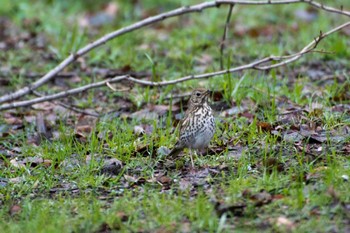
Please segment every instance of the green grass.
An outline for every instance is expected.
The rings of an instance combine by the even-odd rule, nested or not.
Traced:
[[[305,55],[300,61],[269,72],[249,71],[224,75],[201,81],[195,80],[177,85],[158,88],[147,88],[136,85],[129,92],[114,92],[106,87],[67,98],[65,102],[102,112],[117,111],[99,119],[90,132],[79,136],[76,132],[76,125],[82,121],[79,116],[53,110],[58,117],[48,124],[57,135],[50,141],[44,139],[38,146],[28,143],[36,133],[35,123],[24,120],[29,116],[36,116],[39,111],[27,108],[17,110],[12,113],[25,122],[23,128],[5,131],[1,126],[14,127],[6,123],[6,114],[0,116],[0,232],[156,232],[309,232],[341,232],[349,229],[349,217],[350,189],[345,177],[350,176],[348,155],[342,152],[342,147],[349,146],[350,138],[345,136],[337,143],[330,136],[335,132],[341,134],[349,125],[349,109],[335,112],[334,107],[349,105],[349,41],[346,35],[339,33],[323,40],[318,48],[334,53],[329,54],[317,53]],[[0,11],[11,23],[15,31],[44,36],[47,44],[41,50],[24,41],[22,47],[4,50],[0,55],[1,68],[9,69],[10,86],[0,87],[0,95],[33,82],[25,75],[31,72],[44,74],[71,53],[106,33],[138,21],[146,15],[164,12],[196,1],[165,1],[161,3],[151,0],[143,1],[137,6],[127,3],[116,2],[119,10],[114,21],[93,29],[83,29],[78,24],[79,18],[102,10],[103,6],[94,2],[76,1],[72,3],[67,1],[15,2],[6,0]],[[219,45],[228,8],[222,6],[197,13],[173,18],[122,36],[87,54],[83,61],[91,72],[94,68],[119,69],[127,67],[137,72],[148,71],[152,80],[171,80],[182,76],[219,70],[220,62]],[[225,68],[231,68],[270,55],[285,55],[299,51],[322,31],[327,31],[345,21],[345,17],[319,11],[318,17],[310,23],[297,19],[293,12],[298,9],[306,9],[306,4],[278,6],[235,6],[230,25],[224,59]],[[166,99],[170,94],[187,92],[198,86],[203,86],[222,93],[223,97],[214,106],[227,105],[216,112],[217,130],[210,147],[222,149],[215,154],[195,157],[196,171],[189,171],[190,160],[186,153],[169,165],[163,155],[157,152],[162,145],[171,148],[177,140],[173,125],[175,114],[184,111],[182,102]],[[122,109],[123,98],[131,107],[130,112],[148,109],[150,105],[180,106],[180,110],[174,113],[167,113],[157,120],[135,119],[126,118],[121,114],[130,114]],[[82,63],[75,63],[64,70],[80,74],[81,82],[64,84],[50,83],[40,88],[40,92],[53,93],[102,79],[97,73],[85,74]],[[298,144],[283,137],[283,133],[298,126],[324,130],[329,137],[323,142],[315,142],[306,137]],[[17,147],[22,151],[15,155],[21,162],[24,158],[37,156],[52,161],[49,165],[14,167],[14,157],[5,157],[5,150],[13,151]],[[100,173],[106,158],[115,158],[123,162],[124,167],[116,177]],[[279,28],[268,36],[236,35],[240,27],[259,31],[269,27]],[[289,111],[291,106],[303,109],[302,117],[284,123],[281,113]],[[338,77],[329,81],[312,79],[310,68]],[[150,133],[137,136],[133,128],[142,124],[152,128]],[[262,123],[270,125],[279,132],[259,129]],[[279,216],[287,218],[292,225],[278,223]],[[337,3],[350,11],[350,4],[344,0]],[[156,180],[161,176],[170,178],[169,183]],[[310,110],[316,103],[322,106],[321,110]],[[241,150],[238,157],[231,155],[234,150]],[[17,212],[12,209],[17,205],[21,209]],[[323,1],[334,6],[333,1]],[[317,149],[323,153],[314,154]],[[220,212],[225,206],[227,211]]]

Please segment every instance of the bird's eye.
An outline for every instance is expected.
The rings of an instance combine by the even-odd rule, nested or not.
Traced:
[[[197,91],[196,96],[199,97],[200,95],[199,91],[198,93]]]

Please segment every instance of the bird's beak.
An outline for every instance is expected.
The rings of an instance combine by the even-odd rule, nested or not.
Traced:
[[[208,101],[209,97],[210,96],[212,92],[210,90],[206,90],[204,93],[202,101],[203,100],[204,101]]]
[[[208,96],[212,94],[212,91],[208,90],[205,92],[205,96]]]

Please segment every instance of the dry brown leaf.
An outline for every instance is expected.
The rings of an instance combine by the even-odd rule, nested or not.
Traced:
[[[268,204],[272,201],[272,195],[266,191],[264,190],[256,194],[251,195],[250,198],[250,199],[254,201],[256,207],[257,206],[262,206]]]
[[[47,167],[51,166],[52,162],[51,160],[47,159],[43,159],[42,157],[36,156],[34,157],[27,157],[22,160],[22,163],[25,165],[30,164],[31,167],[35,167],[42,164],[43,165],[46,167]]]
[[[221,216],[225,213],[229,213],[233,215],[233,216],[237,216],[239,217],[244,215],[245,207],[246,209],[246,204],[244,203],[239,203],[231,204],[219,203],[220,202],[216,203],[215,209],[218,215]]]
[[[138,125],[137,125],[135,126],[134,127],[134,134],[138,136],[144,134],[145,132],[145,131],[142,126]]]
[[[266,122],[258,122],[257,125],[259,129],[265,132],[267,131],[271,131],[273,128],[273,127],[270,123]]]
[[[132,184],[130,185],[140,185],[146,183],[147,180],[143,177],[135,177],[128,175],[125,174],[124,177],[124,179],[130,183]]]
[[[283,216],[281,216],[277,218],[275,224],[279,227],[285,227],[289,230],[293,230],[295,228],[295,224],[290,220],[287,218]]]
[[[4,120],[7,124],[12,125],[19,125],[23,124],[23,123],[22,119],[21,119],[17,117],[12,116],[10,117],[5,117]]]
[[[22,209],[20,205],[16,204],[14,206],[13,204],[10,208],[9,213],[12,217],[13,216],[21,212]]]
[[[157,177],[157,181],[161,183],[163,185],[170,185],[172,183],[172,179],[167,176],[159,176],[161,177]]]
[[[18,162],[18,158],[13,158],[15,159],[10,160],[11,165],[17,168],[20,168],[25,167],[24,164],[19,161]]]
[[[116,216],[122,221],[124,221],[122,222],[128,221],[129,217],[126,213],[122,211],[118,211],[117,213],[116,211]]]
[[[86,133],[88,134],[92,132],[92,128],[94,128],[90,125],[77,125],[75,128],[77,133],[83,134]]]

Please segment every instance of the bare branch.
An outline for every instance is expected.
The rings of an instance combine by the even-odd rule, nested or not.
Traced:
[[[123,80],[128,80],[135,83],[142,85],[149,86],[163,86],[170,85],[194,79],[203,79],[225,74],[232,73],[244,70],[252,69],[259,70],[266,70],[274,68],[285,65],[299,59],[303,55],[314,51],[321,40],[330,35],[350,25],[350,21],[349,21],[325,33],[320,32],[320,35],[317,37],[300,51],[294,54],[289,55],[285,56],[270,56],[253,62],[248,64],[226,70],[224,70],[208,73],[197,75],[192,75],[173,80],[157,82],[136,79],[136,78],[127,75],[123,76],[120,76],[84,86],[55,94],[24,101],[20,101],[8,104],[4,104],[0,106],[0,111],[13,108],[28,106],[37,103],[53,100],[82,92],[92,88],[96,88]],[[278,63],[262,66],[265,64],[272,61],[278,61]]]
[[[350,25],[350,21],[343,24],[325,33],[320,32],[320,35],[311,42],[300,51],[294,54],[283,56],[274,56],[272,55],[268,57],[258,60],[248,64],[229,69],[208,73],[197,75],[193,75],[187,76],[174,80],[165,81],[159,82],[155,82],[143,80],[136,79],[132,77],[128,77],[127,79],[138,84],[149,86],[164,86],[178,83],[194,79],[203,79],[225,74],[232,73],[244,70],[251,69],[262,70],[266,70],[282,66],[297,60],[303,55],[312,52],[314,52],[320,41],[331,34],[336,32]],[[262,65],[272,61],[280,61],[274,64],[262,66]]]
[[[132,76],[136,78],[143,78],[148,77],[152,75],[152,73],[147,71],[124,71],[121,69],[115,69],[97,68],[93,68],[92,70],[79,72],[77,71],[65,72],[61,72],[53,77],[56,78],[61,78],[63,79],[81,75],[86,76],[97,76],[103,78],[111,78],[117,76],[128,75]],[[37,78],[43,76],[44,74],[30,72],[28,73],[23,73],[16,71],[15,72],[11,72],[11,74],[16,75],[20,75],[27,78]],[[5,77],[9,75],[8,71],[4,72],[0,72],[0,77]]]
[[[223,62],[223,54],[225,46],[225,42],[227,35],[227,33],[231,16],[232,15],[232,11],[234,6],[234,4],[232,4],[229,9],[225,25],[223,35],[221,42],[220,49],[220,69],[224,69]]]
[[[129,76],[120,76],[110,79],[106,79],[106,80],[95,83],[93,83],[80,87],[50,95],[32,99],[30,100],[20,101],[7,104],[4,104],[0,106],[0,111],[3,110],[21,107],[28,106],[38,103],[53,100],[80,93],[89,89],[105,86],[107,82],[111,83],[118,82],[122,80],[127,78]]]
[[[316,48],[320,41],[331,34],[336,32],[346,27],[350,26],[350,21],[349,21],[325,33],[320,32],[320,35],[311,42],[306,46],[298,53],[293,55],[288,56],[284,56],[285,59],[288,59],[283,61],[282,62],[267,66],[255,67],[257,69],[261,70],[265,70],[273,68],[287,64],[299,59],[303,54],[308,53]]]
[[[330,12],[350,16],[350,12],[326,6],[312,0],[279,0],[273,1],[269,0],[261,1],[239,0],[218,0],[210,2],[206,2],[195,5],[178,8],[174,10],[154,16],[145,19],[128,26],[115,31],[108,34],[91,43],[75,52],[70,55],[57,66],[35,82],[14,92],[0,97],[0,103],[3,103],[17,99],[27,94],[41,86],[50,80],[66,67],[80,57],[84,55],[93,49],[100,46],[117,37],[163,20],[188,13],[199,12],[207,8],[212,8],[222,4],[234,5],[233,4],[250,5],[282,4],[307,3],[314,7]]]

